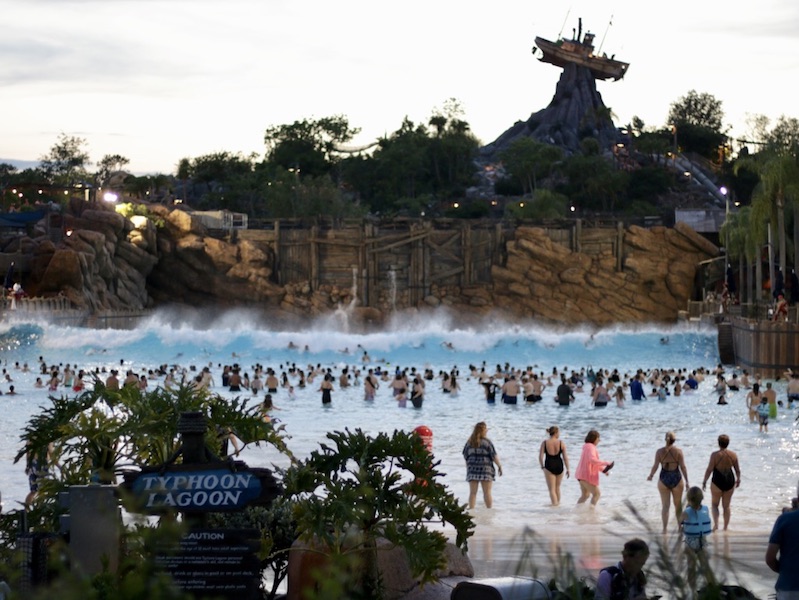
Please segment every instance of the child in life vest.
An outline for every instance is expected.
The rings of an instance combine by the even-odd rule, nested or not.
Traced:
[[[692,589],[696,589],[696,563],[698,562],[709,584],[715,581],[709,567],[705,549],[707,545],[707,537],[712,533],[711,517],[708,507],[702,504],[703,498],[702,488],[695,486],[690,488],[686,494],[687,505],[682,514],[681,527],[686,545],[689,549],[689,564],[688,580]]]
[[[703,549],[707,544],[706,536],[710,535],[711,531],[711,520],[709,510],[707,506],[702,504],[703,498],[703,493],[700,487],[694,486],[689,489],[686,495],[687,505],[682,515],[681,525],[686,545],[692,550],[697,552]]]

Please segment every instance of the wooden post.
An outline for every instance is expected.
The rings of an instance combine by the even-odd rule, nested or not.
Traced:
[[[463,270],[461,274],[461,287],[472,285],[472,273],[473,267],[471,229],[471,225],[467,223],[461,230],[462,235],[461,240],[462,252]]]
[[[310,232],[309,248],[310,260],[310,279],[311,289],[314,291],[318,290],[319,286],[319,244],[315,241],[319,233],[319,229],[317,225],[312,225]]]
[[[420,258],[422,273],[422,292],[424,298],[431,293],[431,279],[432,271],[430,263],[430,254],[428,242],[432,228],[432,222],[424,222],[424,228],[428,230],[428,236],[421,240]]]
[[[275,220],[273,226],[274,230],[273,261],[272,270],[275,275],[277,283],[280,285],[285,285],[281,265],[281,238],[280,219]]]
[[[370,306],[369,302],[370,298],[366,265],[366,258],[365,241],[368,224],[364,222],[361,224],[360,231],[360,245],[358,251],[358,277],[360,278],[362,283],[359,287],[361,295],[360,301],[362,306]]]
[[[379,299],[379,295],[376,288],[377,276],[377,252],[372,251],[375,247],[375,241],[376,237],[375,226],[370,223],[365,224],[366,238],[364,241],[364,250],[366,253],[366,280],[365,285],[368,289],[368,295],[373,305],[377,305]]]
[[[624,241],[624,224],[620,220],[617,224],[616,258],[616,268],[617,272],[621,272],[623,269]]]
[[[494,238],[492,248],[492,265],[501,265],[502,247],[503,241],[503,237],[502,228],[501,224],[496,224],[494,231]]]
[[[572,252],[581,252],[581,246],[582,224],[582,220],[578,218],[575,222],[573,238],[573,244]]]

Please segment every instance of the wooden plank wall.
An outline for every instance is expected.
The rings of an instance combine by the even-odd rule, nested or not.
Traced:
[[[799,367],[799,325],[795,323],[750,320],[741,318],[731,318],[736,361],[742,367],[765,378],[782,377],[787,368],[795,370]]]
[[[361,221],[303,227],[295,223],[276,221],[263,229],[237,231],[236,238],[269,244],[275,257],[273,267],[277,284],[283,285],[308,282],[314,290],[324,283],[348,290],[355,285],[361,306],[414,306],[428,295],[433,287],[462,287],[492,284],[491,266],[504,264],[505,243],[514,237],[515,226],[505,222],[437,221],[390,221],[379,224]],[[578,220],[573,226],[546,228],[547,234],[553,241],[572,250],[592,254],[614,254],[621,269],[623,238],[623,227],[583,228]]]

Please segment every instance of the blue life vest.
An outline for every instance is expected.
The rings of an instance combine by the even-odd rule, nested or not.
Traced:
[[[695,537],[708,535],[712,532],[710,514],[707,506],[703,505],[697,510],[689,506],[685,508],[686,518],[683,522],[683,529],[685,536]]]

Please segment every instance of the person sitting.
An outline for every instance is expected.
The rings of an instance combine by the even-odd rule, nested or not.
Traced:
[[[622,553],[622,560],[615,566],[606,567],[600,571],[597,581],[595,600],[613,600],[617,599],[632,600],[646,600],[646,578],[642,570],[649,556],[649,547],[643,540],[635,538],[625,542]]]

